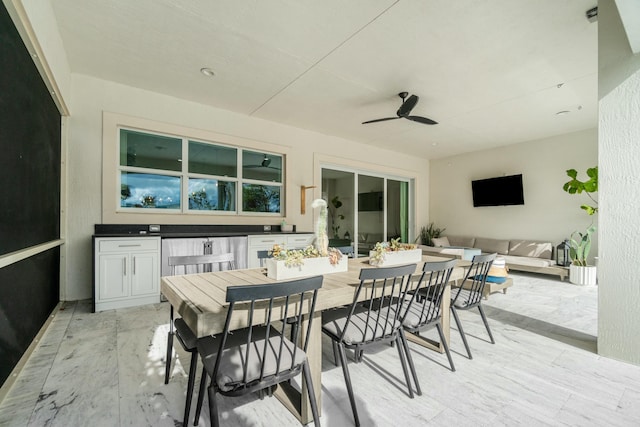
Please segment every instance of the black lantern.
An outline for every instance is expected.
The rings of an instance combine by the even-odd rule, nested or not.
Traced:
[[[570,261],[570,247],[568,239],[567,238],[556,247],[556,264],[562,266],[569,266],[571,262]]]

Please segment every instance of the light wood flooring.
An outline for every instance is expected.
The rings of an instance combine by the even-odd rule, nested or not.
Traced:
[[[474,360],[467,359],[458,331],[452,330],[452,349],[457,371],[451,373],[445,356],[410,343],[424,395],[410,399],[406,391],[396,349],[384,346],[366,354],[362,363],[349,365],[363,426],[476,426],[481,425],[502,426],[640,426],[640,367],[598,356],[596,352],[597,305],[597,287],[580,287],[541,275],[513,273],[514,284],[506,294],[494,294],[484,303],[497,344],[491,345],[477,312],[461,312]],[[14,385],[0,406],[0,426],[180,426],[182,417],[189,357],[180,350],[170,383],[163,385],[164,359],[169,313],[168,303],[91,314],[89,301],[68,303],[59,311]],[[250,397],[221,400],[221,421],[223,425],[292,426],[300,425],[276,399]],[[341,369],[334,365],[330,342],[326,339],[324,346],[322,394],[322,426],[351,426],[353,422]],[[206,409],[198,425],[210,426]]]

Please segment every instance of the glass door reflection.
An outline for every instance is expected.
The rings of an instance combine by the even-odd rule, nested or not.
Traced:
[[[385,224],[384,219],[385,215],[384,208],[384,178],[358,174],[358,254],[365,256],[369,256],[369,251],[374,247],[376,243],[385,241]]]

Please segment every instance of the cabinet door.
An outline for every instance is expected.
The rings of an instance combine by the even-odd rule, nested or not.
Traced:
[[[103,301],[116,298],[120,298],[128,296],[128,276],[130,273],[128,264],[128,254],[119,254],[100,255],[99,260],[99,279],[97,300]]]
[[[131,295],[135,296],[158,293],[159,287],[159,278],[157,273],[158,269],[158,255],[155,253],[134,253],[131,254],[131,272],[130,276],[131,284]]]

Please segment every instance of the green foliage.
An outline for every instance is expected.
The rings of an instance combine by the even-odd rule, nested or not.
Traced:
[[[586,211],[588,215],[593,215],[598,212],[597,202],[591,194],[598,192],[598,167],[588,168],[586,172],[589,178],[588,180],[582,181],[577,178],[578,172],[574,169],[570,169],[566,171],[567,174],[571,179],[563,185],[563,190],[570,194],[580,194],[584,192],[591,199],[595,205],[582,205],[581,208]]]
[[[386,252],[410,250],[417,249],[415,244],[404,243],[400,242],[400,238],[396,239],[391,239],[390,242],[377,242],[374,247],[372,251],[373,253],[370,258],[370,264],[375,265],[380,265],[384,261]]]
[[[206,192],[203,188],[202,190],[192,192],[189,196],[189,208],[196,210],[213,210],[216,208],[210,202]]]
[[[243,185],[243,196],[244,210],[251,212],[277,212],[280,206],[280,192],[278,188],[263,185],[253,184]]]
[[[324,257],[319,250],[313,246],[309,246],[303,249],[297,249],[287,250],[279,247],[279,245],[275,245],[270,252],[272,259],[284,261],[286,267],[298,267],[304,265],[304,259],[313,258]],[[334,265],[337,264],[342,257],[342,253],[336,248],[329,248],[327,256],[328,256],[330,264]]]
[[[571,179],[563,185],[563,190],[570,194],[580,194],[584,192],[592,201],[594,205],[582,205],[580,208],[586,211],[588,215],[592,216],[598,212],[597,200],[591,195],[598,191],[598,166],[587,169],[586,173],[589,179],[582,181],[577,178],[578,172],[574,169],[570,169],[566,171],[567,175]],[[587,258],[591,248],[591,237],[595,230],[595,226],[591,224],[584,233],[576,231],[571,235],[570,244],[570,257],[574,265],[579,266],[587,266]]]
[[[587,266],[587,258],[591,248],[591,236],[595,230],[595,226],[592,225],[587,229],[585,233],[576,232],[572,233],[570,241],[570,257],[574,265],[581,266]]]
[[[337,213],[337,210],[343,206],[342,202],[337,195],[332,198],[330,202],[333,207],[329,209],[329,213],[331,217],[331,222],[333,237],[335,238],[339,238],[339,231],[340,225],[338,224],[338,220],[345,220],[345,215]]]
[[[444,228],[435,227],[434,222],[430,222],[428,226],[424,226],[421,228],[419,236],[416,238],[415,242],[420,241],[422,245],[432,246],[433,244],[432,239],[441,237],[442,233],[447,229]]]

